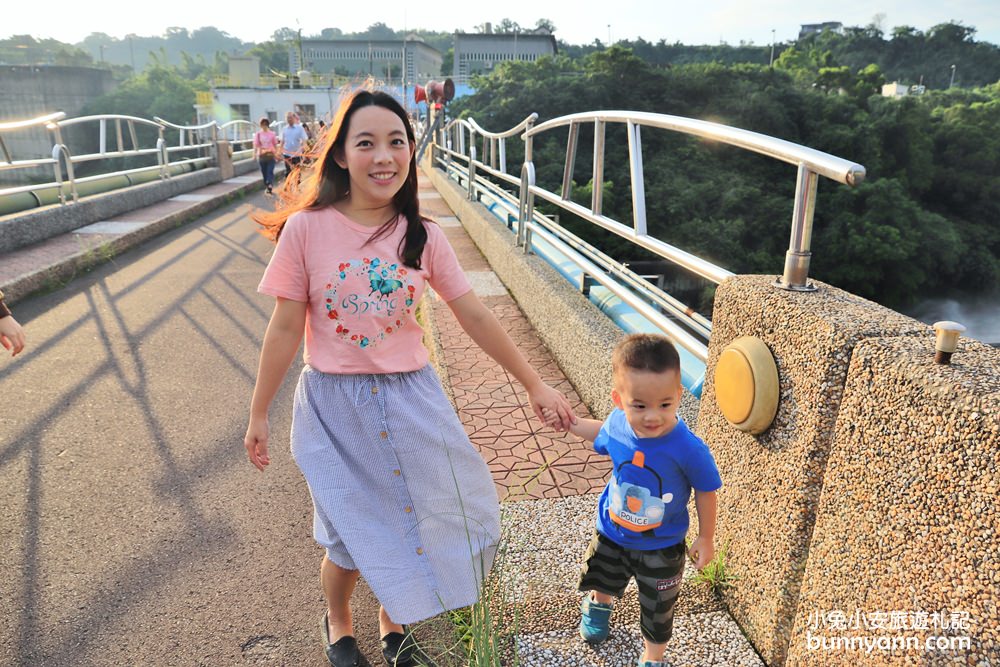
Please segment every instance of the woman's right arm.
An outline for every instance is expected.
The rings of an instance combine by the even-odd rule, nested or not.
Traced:
[[[250,409],[250,419],[244,443],[250,460],[261,472],[269,464],[268,447],[269,428],[268,413],[270,405],[298,349],[304,330],[307,303],[278,297],[264,337],[257,378]]]

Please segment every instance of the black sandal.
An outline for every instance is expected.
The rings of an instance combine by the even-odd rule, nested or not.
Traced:
[[[381,638],[381,644],[383,656],[389,667],[416,667],[414,660],[416,645],[407,625],[403,625],[403,633],[391,632]]]
[[[328,618],[328,611],[324,611],[321,621],[322,635],[324,643],[326,656],[332,667],[359,667],[360,655],[355,637],[349,635],[342,637],[335,643],[330,642]]]

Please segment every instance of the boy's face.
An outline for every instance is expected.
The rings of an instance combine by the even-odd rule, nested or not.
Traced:
[[[677,410],[679,406],[682,392],[679,373],[671,370],[659,373],[625,368],[618,371],[615,375],[612,399],[616,407],[624,411],[627,421],[637,435],[643,438],[653,438],[662,436],[669,432],[677,423]]]

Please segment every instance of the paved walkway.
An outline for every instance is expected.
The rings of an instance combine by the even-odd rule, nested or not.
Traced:
[[[15,300],[38,290],[52,290],[64,284],[91,267],[107,261],[111,257],[148,239],[185,223],[190,222],[220,206],[246,194],[261,189],[261,177],[255,173],[235,177],[191,192],[178,195],[150,206],[94,223],[12,252],[0,254],[0,288]]]
[[[0,288],[31,285],[61,290],[14,305],[28,322],[29,349],[23,358],[0,361],[0,516],[0,535],[16,547],[0,556],[0,567],[19,574],[0,587],[0,664],[118,664],[281,665],[324,664],[315,621],[322,605],[313,567],[319,554],[309,540],[309,511],[303,482],[278,444],[269,473],[261,478],[248,469],[237,446],[270,300],[251,294],[270,249],[246,218],[250,206],[238,202],[205,217],[206,208],[260,187],[256,175],[236,178],[0,258]],[[432,297],[426,304],[432,344],[441,375],[472,440],[491,468],[503,506],[505,548],[498,567],[500,596],[517,607],[518,648],[522,665],[597,667],[634,664],[640,645],[634,588],[616,614],[611,639],[595,650],[577,636],[579,595],[574,591],[578,563],[592,530],[594,505],[610,466],[575,437],[540,428],[523,402],[520,387],[463,334],[446,305]],[[587,411],[520,311],[439,195],[423,183],[420,192],[423,210],[442,224],[477,292],[546,380],[564,392],[581,416]],[[682,594],[668,656],[674,666],[757,665],[762,664],[720,604],[691,583]],[[448,619],[438,619],[416,630],[425,648],[441,667],[461,664]],[[363,584],[355,594],[356,630],[364,653],[380,665],[374,617],[378,604]],[[199,222],[122,257],[123,248],[199,214]],[[274,433],[286,432],[288,411],[284,404],[271,416]],[[110,258],[112,262],[81,276],[82,266]],[[259,194],[251,203],[267,206]]]

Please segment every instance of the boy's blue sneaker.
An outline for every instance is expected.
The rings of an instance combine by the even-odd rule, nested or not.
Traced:
[[[610,618],[613,605],[600,603],[593,600],[590,593],[586,593],[581,604],[581,612],[580,635],[586,641],[592,643],[598,643],[607,639],[610,631]]]
[[[640,657],[637,663],[638,667],[670,667],[669,663],[662,661],[645,661]]]

